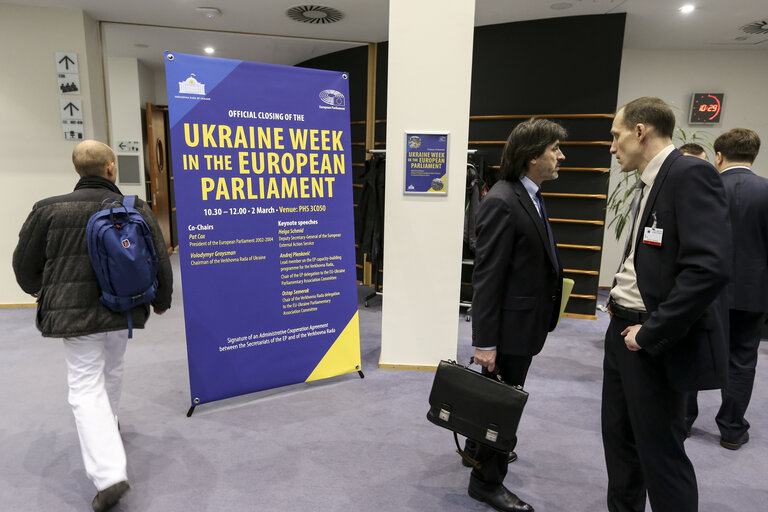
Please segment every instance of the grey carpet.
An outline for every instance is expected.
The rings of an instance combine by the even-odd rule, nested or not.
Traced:
[[[378,369],[381,301],[377,298],[360,311],[364,380],[354,374],[257,393],[200,406],[191,419],[184,416],[190,403],[181,298],[178,286],[173,308],[163,317],[153,317],[146,330],[137,332],[127,352],[125,387],[120,416],[132,490],[115,510],[140,512],[221,511],[482,511],[490,509],[466,496],[468,470],[461,466],[449,432],[429,424],[425,416],[433,373]],[[602,340],[608,319],[601,313],[597,321],[565,319],[548,340],[543,352],[534,359],[526,386],[531,395],[519,432],[518,461],[512,465],[505,484],[540,511],[603,511],[606,480],[599,424]],[[0,415],[0,511],[87,511],[95,491],[84,473],[73,420],[66,399],[65,368],[60,340],[42,339],[34,327],[34,309],[1,309],[0,318],[0,391],[4,398]],[[702,512],[750,512],[766,510],[768,500],[766,434],[768,427],[768,347],[762,344],[754,395],[748,416],[752,424],[750,443],[734,453],[720,447],[714,418],[720,397],[716,390],[700,393],[701,415],[686,446],[698,473]],[[466,361],[471,353],[469,324],[459,315],[459,359]],[[173,258],[178,280],[178,256]],[[361,297],[370,289],[360,288]]]

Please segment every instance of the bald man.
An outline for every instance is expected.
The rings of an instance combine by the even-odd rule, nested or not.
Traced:
[[[101,291],[90,262],[86,238],[86,228],[89,218],[100,209],[103,200],[122,201],[123,195],[116,185],[117,171],[115,154],[109,146],[94,140],[85,140],[75,147],[72,156],[74,167],[80,178],[71,193],[41,200],[35,204],[21,230],[13,258],[13,266],[17,281],[23,290],[37,298],[37,326],[44,337],[63,339],[67,367],[69,391],[68,397],[75,419],[86,473],[98,490],[91,504],[94,511],[101,512],[112,508],[128,490],[125,450],[118,429],[117,414],[122,386],[123,362],[128,336],[127,314],[112,312],[99,302]],[[150,227],[159,260],[157,295],[151,303],[156,314],[161,314],[171,306],[172,271],[160,228],[148,204],[138,198],[135,206]],[[143,328],[150,314],[149,304],[141,304],[130,311],[134,329]]]

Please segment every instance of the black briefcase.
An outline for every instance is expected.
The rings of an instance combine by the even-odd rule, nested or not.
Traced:
[[[498,374],[489,377],[454,362],[442,360],[438,365],[429,399],[430,408],[426,416],[430,422],[503,452],[513,451],[516,438],[516,434],[523,410],[528,398],[528,393],[519,386],[506,385]]]

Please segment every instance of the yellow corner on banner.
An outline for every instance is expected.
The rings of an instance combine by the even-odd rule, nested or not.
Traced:
[[[431,188],[426,191],[429,193],[446,193],[446,179],[447,173],[443,175],[442,175],[440,179],[442,181],[443,185],[442,189],[438,190],[435,190],[430,187]]]
[[[318,380],[352,372],[359,371],[361,362],[359,332],[359,321],[357,310],[347,325],[307,379],[306,381]]]

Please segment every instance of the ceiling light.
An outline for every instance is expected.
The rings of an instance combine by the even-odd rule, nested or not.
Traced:
[[[215,50],[214,48],[209,46],[204,48],[204,52],[207,54],[212,54],[216,51]]]
[[[683,14],[688,14],[694,11],[696,7],[692,4],[686,4],[679,8],[679,12]]]
[[[562,10],[571,8],[573,4],[569,2],[561,2],[553,4],[552,4],[549,9],[558,10]]]
[[[218,8],[210,7],[198,7],[194,10],[198,13],[209,19],[220,17],[222,13]]]

